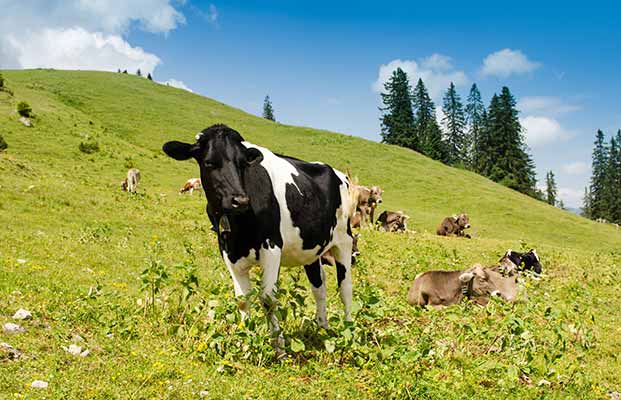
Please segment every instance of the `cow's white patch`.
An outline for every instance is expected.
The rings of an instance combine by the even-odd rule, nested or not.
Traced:
[[[540,261],[539,257],[538,255],[536,251],[536,250],[533,249],[532,252],[537,260],[539,263]]]
[[[199,132],[195,137],[195,140],[198,141],[199,141],[203,134],[203,132]]]
[[[290,266],[308,265],[317,259],[320,246],[310,249],[303,249],[303,240],[300,234],[300,229],[294,226],[286,199],[286,188],[288,184],[294,185],[302,196],[301,191],[293,179],[293,175],[298,177],[299,173],[292,164],[263,147],[245,141],[241,143],[247,148],[254,148],[260,151],[263,156],[261,164],[266,170],[270,177],[274,194],[279,206],[280,218],[280,230],[283,241],[283,245],[281,257],[281,265]],[[337,229],[346,232],[347,219],[343,220],[341,206],[337,211]],[[343,204],[348,198],[347,186],[343,183],[340,187],[341,200]],[[331,233],[332,241],[326,246],[326,251],[340,241],[333,229]],[[342,181],[346,182],[344,174],[335,171]]]

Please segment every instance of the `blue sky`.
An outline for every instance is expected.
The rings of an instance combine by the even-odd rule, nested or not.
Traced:
[[[561,2],[476,2],[438,2],[432,5],[409,1],[385,3],[367,2],[214,1],[134,0],[128,5],[103,0],[89,6],[79,1],[35,1],[28,7],[15,0],[0,0],[4,12],[0,19],[0,64],[1,68],[45,67],[116,70],[116,66],[153,72],[157,81],[168,81],[258,115],[264,95],[270,94],[279,122],[328,129],[379,141],[379,92],[381,81],[395,66],[402,66],[413,78],[424,77],[439,108],[442,93],[453,79],[463,99],[473,81],[478,84],[485,102],[505,84],[517,98],[540,179],[549,168],[556,173],[562,199],[570,206],[578,206],[590,173],[590,155],[595,132],[600,127],[609,135],[621,127],[619,66],[621,62],[621,30],[616,19],[620,7],[591,1],[587,7]],[[67,50],[51,52],[49,46]]]

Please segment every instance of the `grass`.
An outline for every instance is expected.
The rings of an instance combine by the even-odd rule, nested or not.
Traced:
[[[25,354],[18,361],[8,361],[0,352],[0,398],[188,398],[205,389],[207,398],[542,398],[604,398],[609,391],[621,391],[621,302],[620,297],[621,233],[508,190],[470,172],[449,168],[410,151],[335,133],[273,123],[207,98],[125,74],[36,70],[2,72],[13,95],[0,91],[0,133],[10,146],[0,157],[0,323],[8,322],[20,306],[32,311],[35,319],[23,322],[26,333],[0,338]],[[216,241],[204,212],[205,196],[180,196],[176,192],[186,179],[198,175],[195,164],[170,161],[160,150],[163,142],[174,139],[189,141],[201,129],[219,121],[231,125],[250,141],[298,158],[324,161],[342,170],[350,168],[363,183],[380,184],[385,190],[383,209],[402,209],[411,216],[410,225],[417,235],[388,234],[364,230],[360,244],[362,255],[354,270],[356,311],[353,325],[342,322],[333,269],[328,269],[330,330],[319,330],[313,322],[314,304],[302,269],[289,269],[281,274],[281,303],[290,360],[275,362],[262,312],[253,296],[253,318],[244,325],[239,319],[230,279],[219,257]],[[404,298],[415,275],[425,270],[465,268],[476,262],[491,265],[506,249],[538,248],[546,274],[542,280],[524,279],[528,300],[511,305],[494,302],[485,309],[464,304],[441,311],[422,311],[408,306]],[[441,218],[463,210],[471,215],[473,240],[436,237],[434,231]],[[119,185],[128,167],[138,167],[143,175],[138,195],[122,194]],[[21,126],[15,108],[20,100],[32,105],[34,128]],[[92,353],[86,358],[72,357],[61,348],[77,341]],[[99,151],[87,155],[78,148],[82,142],[97,143]],[[46,391],[28,388],[35,378],[51,383]]]

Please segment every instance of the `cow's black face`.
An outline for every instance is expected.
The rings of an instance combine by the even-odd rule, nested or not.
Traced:
[[[525,267],[529,269],[532,268],[535,273],[540,274],[542,271],[542,266],[541,266],[539,258],[535,250],[530,250],[529,252],[524,254],[522,258],[522,262],[524,263]]]
[[[242,212],[248,209],[251,201],[244,187],[243,178],[245,170],[252,165],[261,161],[263,157],[260,151],[254,148],[246,148],[242,143],[243,139],[237,132],[223,125],[215,125],[202,131],[197,137],[196,143],[190,144],[172,141],[167,143],[163,146],[164,152],[171,157],[180,160],[194,158],[199,166],[202,184],[211,207],[221,210],[226,213]]]

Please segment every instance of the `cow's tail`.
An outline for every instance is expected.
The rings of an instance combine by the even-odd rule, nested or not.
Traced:
[[[348,199],[348,203],[346,207],[347,214],[351,219],[355,213],[357,208],[360,195],[360,189],[357,178],[353,177],[351,173],[350,169],[347,169],[347,177],[349,184],[348,190],[349,194]]]

